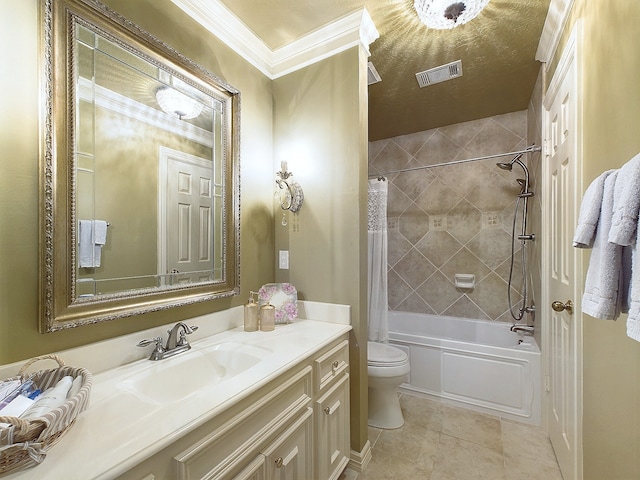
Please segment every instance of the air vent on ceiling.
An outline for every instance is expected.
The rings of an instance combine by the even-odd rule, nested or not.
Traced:
[[[416,73],[416,78],[420,87],[420,88],[445,81],[462,76],[462,68],[461,61],[459,60],[454,62],[427,70],[422,72]]]
[[[379,82],[382,80],[380,76],[372,62],[368,62],[368,85],[374,84]]]

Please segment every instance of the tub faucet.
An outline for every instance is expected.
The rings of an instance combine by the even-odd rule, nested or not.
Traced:
[[[189,350],[191,347],[185,335],[191,334],[199,328],[196,326],[189,326],[182,322],[179,322],[167,331],[168,337],[165,347],[162,344],[162,337],[157,337],[153,339],[140,341],[136,346],[143,347],[153,344],[156,344],[149,360],[159,360],[171,357],[179,353]]]
[[[533,325],[529,325],[513,324],[510,329],[512,332],[521,333],[529,335],[533,335],[534,331],[534,327]]]

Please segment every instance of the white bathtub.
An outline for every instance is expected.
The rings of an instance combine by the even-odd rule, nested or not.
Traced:
[[[450,403],[509,419],[539,426],[541,422],[541,358],[540,351],[533,337],[521,335],[510,331],[510,324],[506,323],[400,312],[389,312],[389,342],[406,351],[409,356],[411,368],[408,383],[403,384],[400,389],[410,393],[424,394],[440,397]]]

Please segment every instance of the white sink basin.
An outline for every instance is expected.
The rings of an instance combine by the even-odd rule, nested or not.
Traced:
[[[193,349],[170,358],[157,361],[149,361],[150,367],[126,378],[120,382],[120,386],[134,394],[145,398],[155,403],[170,403],[178,401],[200,390],[204,387],[214,385],[233,378],[259,363],[270,350],[234,342],[227,342],[197,349]]]

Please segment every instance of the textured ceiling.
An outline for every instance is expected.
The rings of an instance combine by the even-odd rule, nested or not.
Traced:
[[[381,36],[370,46],[372,61],[382,78],[382,82],[369,86],[369,140],[377,140],[514,111],[526,109],[541,65],[534,59],[550,0],[492,0],[477,18],[452,30],[431,30],[419,21],[413,7],[413,0],[221,0],[224,4],[272,49],[276,49],[324,25],[365,6]],[[420,89],[414,77],[417,72],[452,62],[461,59],[464,76]]]

